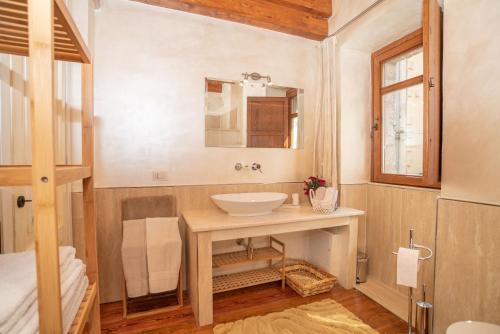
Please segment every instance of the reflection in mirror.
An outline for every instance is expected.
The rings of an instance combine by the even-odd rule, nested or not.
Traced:
[[[302,134],[304,93],[302,89],[276,86],[260,82],[222,80],[206,78],[205,82],[206,86],[205,103],[205,143],[207,147],[249,147],[272,148],[291,148],[296,149],[302,147]]]

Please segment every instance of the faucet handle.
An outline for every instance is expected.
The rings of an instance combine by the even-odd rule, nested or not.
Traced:
[[[254,162],[251,167],[253,171],[257,171],[257,169],[260,173],[264,173],[263,172],[261,168],[261,164],[260,163],[256,163]]]

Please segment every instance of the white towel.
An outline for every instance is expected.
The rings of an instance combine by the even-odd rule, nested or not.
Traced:
[[[36,298],[36,270],[35,255],[34,251],[29,251],[25,252],[4,254],[0,255],[0,301],[0,333],[4,333],[7,321],[24,314]],[[74,247],[59,247],[60,268],[62,273],[66,269],[69,263],[74,259],[75,251]]]
[[[326,205],[332,205],[332,204],[337,202],[338,192],[338,190],[332,187],[327,187],[323,198],[320,202],[321,204]]]
[[[63,314],[63,319],[69,304],[71,301],[76,289],[85,276],[86,267],[81,260],[76,259],[71,262],[68,268],[61,276],[61,290]],[[38,316],[38,302],[36,298],[25,313],[21,315],[18,319],[14,319],[15,321],[14,326],[7,331],[2,333],[16,334],[19,333],[37,333],[39,325]]]
[[[179,272],[181,264],[182,248],[182,243],[179,232],[178,225],[178,217],[170,217],[168,218],[162,217],[160,218],[146,218],[147,261],[149,278],[149,289],[150,293],[158,293],[173,290],[177,287],[179,276]]]
[[[398,251],[397,260],[397,284],[413,288],[417,288],[419,249],[414,249],[404,248],[400,247]]]
[[[123,268],[126,284],[128,297],[138,297],[147,295],[149,291],[148,284],[147,256],[146,249],[146,219],[139,219],[137,220],[129,220],[123,222],[123,238],[121,250]]]
[[[62,306],[63,310],[63,329],[64,333],[68,333],[74,319],[82,301],[88,286],[88,279],[83,273],[79,279],[75,281],[71,289],[67,294],[68,298],[63,298],[63,302]],[[37,303],[34,303],[30,309],[32,314],[24,316],[8,334],[34,334],[39,332],[39,320],[37,307]]]
[[[35,290],[33,294],[33,297],[29,303],[26,302],[22,304],[27,304],[26,308],[22,311],[16,311],[12,317],[0,327],[0,333],[6,333],[11,332],[16,333],[16,329],[29,319],[35,316],[38,309],[37,304],[37,291]],[[60,276],[61,282],[61,294],[63,301],[69,290],[75,285],[75,282],[85,274],[85,266],[82,261],[77,259],[68,262]]]
[[[87,289],[89,285],[88,277],[84,275],[80,280],[80,284],[78,286],[74,291],[75,291],[64,310],[63,315],[63,323],[64,333],[68,333],[70,329],[74,319],[80,307],[82,301],[85,295]]]

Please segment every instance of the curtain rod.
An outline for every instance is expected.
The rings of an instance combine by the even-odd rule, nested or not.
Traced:
[[[372,9],[374,8],[381,3],[385,1],[386,0],[378,0],[372,4],[360,13],[343,25],[331,34],[324,38],[327,39],[336,35],[345,29],[353,23],[363,16]]]

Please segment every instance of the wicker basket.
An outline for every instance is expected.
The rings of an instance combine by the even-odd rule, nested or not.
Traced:
[[[286,259],[285,268],[286,284],[303,297],[314,295],[330,291],[334,286],[337,280],[336,277],[322,270],[303,260],[290,259]],[[276,266],[281,273],[281,266],[279,263]]]
[[[335,193],[333,198],[331,202],[327,203],[323,202],[324,191],[321,193],[319,189],[315,190],[311,189],[309,195],[309,199],[314,211],[324,214],[330,214],[334,212],[338,208],[337,204],[338,194],[338,190],[334,189]],[[323,191],[328,188],[322,188]],[[330,188],[332,187],[327,187]]]

